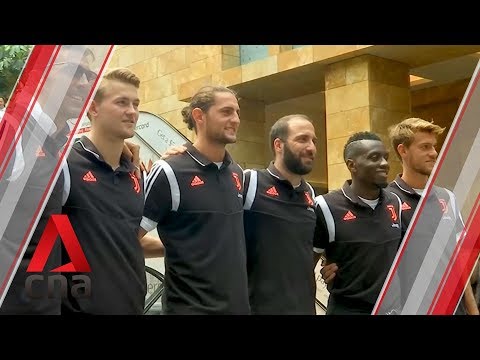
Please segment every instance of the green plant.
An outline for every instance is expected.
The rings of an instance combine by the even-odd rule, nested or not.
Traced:
[[[30,45],[0,45],[0,94],[9,97],[24,65],[32,46]]]

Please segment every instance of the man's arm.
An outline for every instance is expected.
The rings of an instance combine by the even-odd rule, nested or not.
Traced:
[[[140,226],[138,234],[138,238],[144,251],[145,257],[155,257],[164,256],[164,247],[161,240],[152,236],[146,235],[149,231],[153,231],[170,211],[172,202],[169,182],[160,164],[156,163],[146,178],[144,214]]]
[[[165,249],[160,239],[150,235],[146,235],[146,231],[142,228],[140,228],[138,236],[144,253],[145,258],[165,257]]]
[[[463,302],[468,315],[480,315],[478,307],[476,303],[475,297],[473,291],[470,281],[469,281],[465,289],[464,295],[462,299]]]
[[[136,169],[135,170],[134,174],[140,181],[142,178],[142,172],[140,168],[140,146],[131,142],[127,141],[124,141],[124,146],[122,152],[125,157],[131,160],[134,165]]]
[[[325,202],[321,196],[317,196],[315,200],[316,202],[316,211],[317,219],[313,242],[314,246],[314,266],[316,266],[324,251],[334,239],[330,239],[330,234],[327,223],[326,216],[328,216],[332,223],[333,218],[329,209]],[[323,265],[320,273],[327,286],[327,289],[330,290],[332,286],[338,267],[336,263],[328,264],[328,258]],[[328,215],[325,215],[324,211],[326,211]]]

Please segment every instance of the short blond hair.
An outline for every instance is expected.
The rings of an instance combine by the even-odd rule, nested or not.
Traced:
[[[93,99],[97,102],[101,102],[105,93],[105,88],[109,81],[117,81],[128,84],[132,85],[138,89],[140,85],[140,79],[132,71],[127,68],[116,68],[110,70],[106,72],[102,78],[101,82]]]
[[[135,86],[138,89],[140,85],[140,80],[132,71],[127,68],[116,68],[108,71],[103,75],[102,79],[98,88],[94,96],[93,100],[99,103],[102,101],[105,94],[105,90],[107,86],[110,81],[117,81]],[[87,113],[88,120],[92,120],[89,110]]]
[[[414,135],[419,132],[426,132],[438,136],[443,133],[445,129],[437,125],[432,122],[427,121],[420,118],[408,118],[397,124],[392,126],[388,129],[389,133],[389,137],[393,148],[400,160],[402,160],[397,148],[399,144],[403,144],[404,146],[409,147],[413,143],[414,139]]]

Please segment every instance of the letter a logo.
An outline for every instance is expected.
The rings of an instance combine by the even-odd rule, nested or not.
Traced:
[[[44,232],[41,237],[32,259],[29,264],[26,272],[42,272],[54,245],[56,238],[59,235],[71,260],[71,262],[51,270],[50,272],[90,272],[91,269],[67,215],[52,215],[48,222]]]

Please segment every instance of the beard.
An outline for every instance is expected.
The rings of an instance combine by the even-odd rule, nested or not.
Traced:
[[[207,126],[207,129],[206,134],[208,139],[213,143],[224,145],[235,143],[236,143],[236,136],[232,138],[233,137],[229,137],[224,134],[220,132],[220,133],[213,131],[209,128]]]
[[[285,165],[290,172],[297,175],[305,175],[311,172],[313,165],[304,165],[301,161],[300,157],[296,156],[289,148],[285,143],[284,149],[284,153],[283,160]]]

